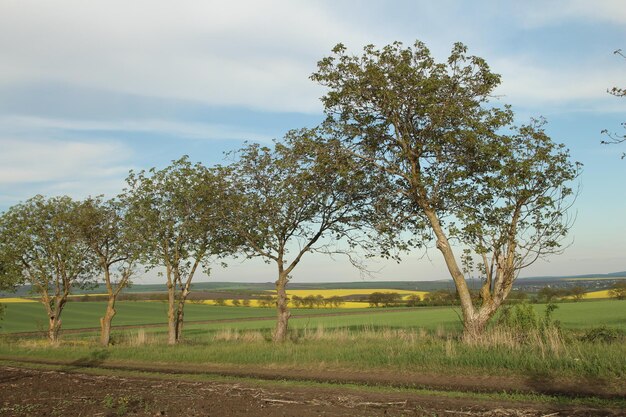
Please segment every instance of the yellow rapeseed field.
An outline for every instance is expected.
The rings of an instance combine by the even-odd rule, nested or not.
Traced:
[[[334,296],[343,297],[353,295],[365,297],[372,293],[377,292],[387,293],[392,292],[398,293],[405,299],[412,295],[418,295],[422,298],[429,292],[421,291],[382,289],[314,289],[310,290],[286,290],[289,297],[297,296],[304,298],[308,296],[316,296],[320,295],[325,298],[329,298]],[[339,308],[364,308],[369,306],[368,302],[346,301],[341,304]],[[215,300],[203,300],[193,302],[211,305],[216,305]],[[261,307],[259,300],[250,300],[250,307]],[[232,299],[224,299],[224,305],[233,306]],[[275,295],[275,291],[269,290],[265,292],[269,295]],[[322,309],[324,307],[317,307]]]
[[[304,297],[312,295],[314,296],[321,295],[325,298],[336,296],[343,297],[353,295],[359,295],[366,296],[375,292],[388,293],[397,293],[405,297],[411,295],[418,295],[422,298],[428,292],[422,291],[401,290],[387,289],[314,289],[310,290],[287,290],[287,294],[290,296],[294,296]],[[273,293],[275,291],[269,291]]]
[[[585,299],[596,299],[609,298],[611,297],[609,293],[610,290],[602,290],[600,291],[596,291],[585,293],[583,297]]]
[[[30,299],[23,298],[19,297],[15,297],[13,298],[0,298],[0,303],[28,303],[37,302],[37,301]]]

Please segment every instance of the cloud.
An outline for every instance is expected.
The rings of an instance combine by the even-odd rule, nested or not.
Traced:
[[[114,195],[121,191],[124,179],[131,166],[127,161],[133,154],[126,145],[114,142],[95,143],[42,139],[18,139],[2,137],[0,141],[0,147],[4,150],[0,155],[0,193],[3,197],[0,201],[0,206],[6,206],[28,198],[37,193],[52,195],[66,194],[77,198],[99,194]]]
[[[208,140],[247,140],[261,142],[270,142],[272,137],[235,126],[218,124],[155,119],[110,120],[106,121],[92,120],[77,120],[23,116],[6,116],[0,118],[0,129],[5,132],[13,132],[19,134],[37,132],[49,135],[63,135],[69,132],[114,132],[151,133],[157,135],[163,135],[178,138]]]
[[[491,66],[494,71],[502,75],[502,84],[495,93],[504,96],[505,103],[513,101],[517,104],[538,106],[559,103],[574,103],[578,105],[584,105],[590,103],[598,104],[597,101],[606,101],[608,106],[621,104],[607,93],[607,89],[612,85],[610,80],[617,80],[623,77],[621,68],[616,67],[610,69],[587,65],[579,65],[575,67],[554,69],[537,63],[532,59],[521,56],[511,56],[511,57],[492,60]]]
[[[102,89],[149,96],[197,100],[207,104],[240,105],[258,109],[309,112],[319,111],[320,89],[308,80],[318,58],[338,41],[359,38],[358,31],[314,3],[271,1],[204,2],[184,1],[173,4],[167,1],[126,1],[88,2],[65,0],[49,3],[24,0],[19,2],[4,2],[0,8],[0,78],[6,83],[42,81],[65,82]]]
[[[596,21],[619,25],[626,24],[626,6],[623,0],[596,0],[592,1],[584,0],[554,0],[547,2],[543,1],[533,2],[524,2],[519,4],[516,8],[516,13],[525,26],[530,27],[548,26],[571,20]]]
[[[126,167],[120,166],[120,162],[126,159],[131,151],[125,146],[118,143],[93,143],[50,140],[32,140],[0,138],[0,144],[3,149],[0,159],[0,184],[14,183],[60,181],[70,179],[82,178],[86,179],[104,177],[118,174],[125,171]]]

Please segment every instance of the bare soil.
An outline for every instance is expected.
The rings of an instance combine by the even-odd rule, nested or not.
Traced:
[[[55,371],[7,366],[0,366],[0,416],[8,416],[269,416],[296,416],[300,417],[319,416],[514,416],[522,417],[541,416],[615,416],[626,415],[622,410],[564,406],[541,403],[528,403],[480,400],[448,396],[424,395],[405,391],[388,393],[356,388],[257,383],[244,380],[240,382],[203,382],[168,379],[167,373],[161,378],[83,374],[80,369]]]

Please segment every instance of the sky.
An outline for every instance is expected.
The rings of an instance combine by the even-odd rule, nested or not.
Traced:
[[[112,197],[122,191],[128,171],[163,166],[185,154],[208,165],[224,162],[224,152],[237,149],[246,141],[269,143],[290,129],[317,125],[323,118],[320,99],[325,90],[308,79],[318,63],[339,41],[358,54],[367,43],[381,47],[394,41],[424,41],[438,61],[446,58],[454,42],[464,42],[472,55],[482,56],[503,81],[496,92],[500,102],[512,105],[519,123],[540,115],[548,120],[547,133],[570,149],[573,159],[585,165],[579,180],[580,193],[573,209],[577,220],[570,233],[570,247],[561,255],[537,262],[522,272],[521,276],[605,273],[626,270],[626,160],[619,159],[626,145],[601,146],[603,128],[623,134],[621,123],[626,121],[626,99],[608,95],[608,87],[626,87],[626,59],[612,52],[621,48],[626,52],[626,3],[622,0],[484,1],[252,1],[74,0],[1,0],[0,5],[0,211],[40,193],[47,196],[66,194],[76,198],[102,194]],[[406,255],[401,264],[378,260],[370,265],[376,280],[428,280],[449,278],[439,253],[434,250]],[[293,279],[303,282],[326,281],[358,281],[362,276],[344,259],[310,254],[294,272]],[[275,268],[260,261],[230,260],[228,268],[213,267],[211,281],[274,281]],[[159,282],[151,272],[137,282]]]

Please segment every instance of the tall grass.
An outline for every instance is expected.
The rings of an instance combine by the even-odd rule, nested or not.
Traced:
[[[277,345],[271,342],[270,330],[240,330],[226,329],[204,334],[202,338],[186,339],[179,346],[166,346],[165,334],[135,331],[118,338],[115,345],[106,350],[106,359],[112,361],[183,364],[198,369],[207,364],[315,369],[381,370],[399,372],[434,372],[464,374],[512,374],[528,376],[603,377],[624,381],[626,377],[626,345],[620,340],[613,343],[595,343],[582,340],[574,334],[564,333],[555,328],[543,332],[531,331],[522,337],[514,331],[496,327],[490,329],[483,339],[470,343],[463,342],[458,333],[440,330],[410,329],[366,326],[358,327],[330,328],[319,326],[292,330],[288,342]],[[74,360],[90,356],[98,349],[97,338],[91,341],[74,339],[64,340],[56,348],[26,340],[7,341],[0,343],[0,355]]]

